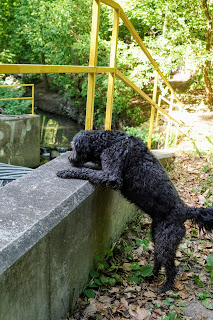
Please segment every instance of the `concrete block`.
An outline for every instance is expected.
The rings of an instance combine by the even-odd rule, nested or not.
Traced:
[[[6,116],[0,115],[0,162],[21,166],[34,168],[39,166],[40,160],[40,117],[35,115]]]
[[[90,270],[93,266],[94,256],[103,254],[105,248],[118,238],[123,230],[126,223],[136,212],[135,206],[127,202],[119,193],[106,188],[96,188],[87,181],[70,179],[64,180],[57,177],[55,172],[70,167],[66,153],[52,161],[38,168],[0,189],[0,283],[1,287],[0,306],[0,320],[12,320],[14,315],[16,319],[25,320],[58,320],[68,311],[72,298],[74,288],[75,290],[74,302],[87,283]]]
[[[175,157],[174,151],[173,150],[159,149],[154,149],[150,151],[158,158],[158,159],[164,167],[164,168],[168,168],[173,161],[174,161]]]
[[[48,239],[43,239],[35,246],[24,255],[0,276],[0,320],[11,319],[21,320],[25,319],[36,320],[50,319],[49,314],[49,265],[48,260],[49,256]]]

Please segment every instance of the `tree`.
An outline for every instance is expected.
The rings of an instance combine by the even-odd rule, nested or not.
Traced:
[[[201,0],[207,24],[206,41],[206,52],[209,53],[211,52],[212,42],[212,28],[213,18],[210,12],[210,10],[207,0]],[[213,101],[212,88],[210,78],[208,73],[210,72],[211,68],[211,61],[208,57],[203,66],[203,72],[205,84],[206,93],[207,95],[207,99],[208,103],[212,106],[213,105]]]

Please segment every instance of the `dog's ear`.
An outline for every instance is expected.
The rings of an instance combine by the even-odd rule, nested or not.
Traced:
[[[73,140],[73,146],[74,146],[76,151],[79,153],[89,153],[90,149],[90,145],[88,136],[84,135],[82,135]]]

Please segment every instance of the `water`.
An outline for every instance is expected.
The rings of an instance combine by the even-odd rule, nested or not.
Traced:
[[[66,147],[64,148],[70,147],[70,143],[76,133],[83,129],[83,128],[82,124],[81,126],[76,122],[73,121],[68,118],[61,116],[51,114],[44,112],[40,110],[37,110],[36,114],[40,115],[41,125],[41,146],[46,147],[56,148],[57,147]]]
[[[83,129],[83,126],[78,124],[77,122],[73,121],[68,118],[61,116],[44,112],[45,111],[37,110],[36,114],[40,115],[41,127],[40,137],[41,149],[41,165],[47,161],[51,160],[70,149],[70,143],[76,133]]]

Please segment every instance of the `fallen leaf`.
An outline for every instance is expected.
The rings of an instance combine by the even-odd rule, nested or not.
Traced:
[[[200,195],[198,196],[199,202],[202,206],[206,201],[206,198],[202,195]]]
[[[188,280],[188,276],[184,271],[181,276],[181,280],[184,281]]]
[[[175,281],[175,288],[179,290],[180,291],[182,291],[184,289],[184,285],[179,281]]]
[[[156,298],[156,293],[155,293],[151,291],[147,291],[146,293],[145,291],[143,295],[147,298]]]
[[[141,287],[137,286],[133,287],[130,286],[124,289],[124,293],[130,292],[135,293],[136,292],[140,292],[137,290],[141,290]]]
[[[153,312],[160,316],[162,315],[162,313],[161,309],[155,309]]]
[[[131,264],[129,263],[123,263],[122,268],[123,270],[128,272],[131,271],[131,266],[130,268]]]
[[[151,314],[150,311],[146,310],[145,308],[141,308],[138,306],[136,310],[137,314],[136,320],[144,320],[149,318]]]
[[[84,315],[87,316],[92,316],[96,313],[97,309],[97,307],[95,305],[91,304],[87,306],[84,311]]]
[[[110,305],[112,300],[113,299],[108,296],[100,296],[99,299],[99,301],[107,305]]]

